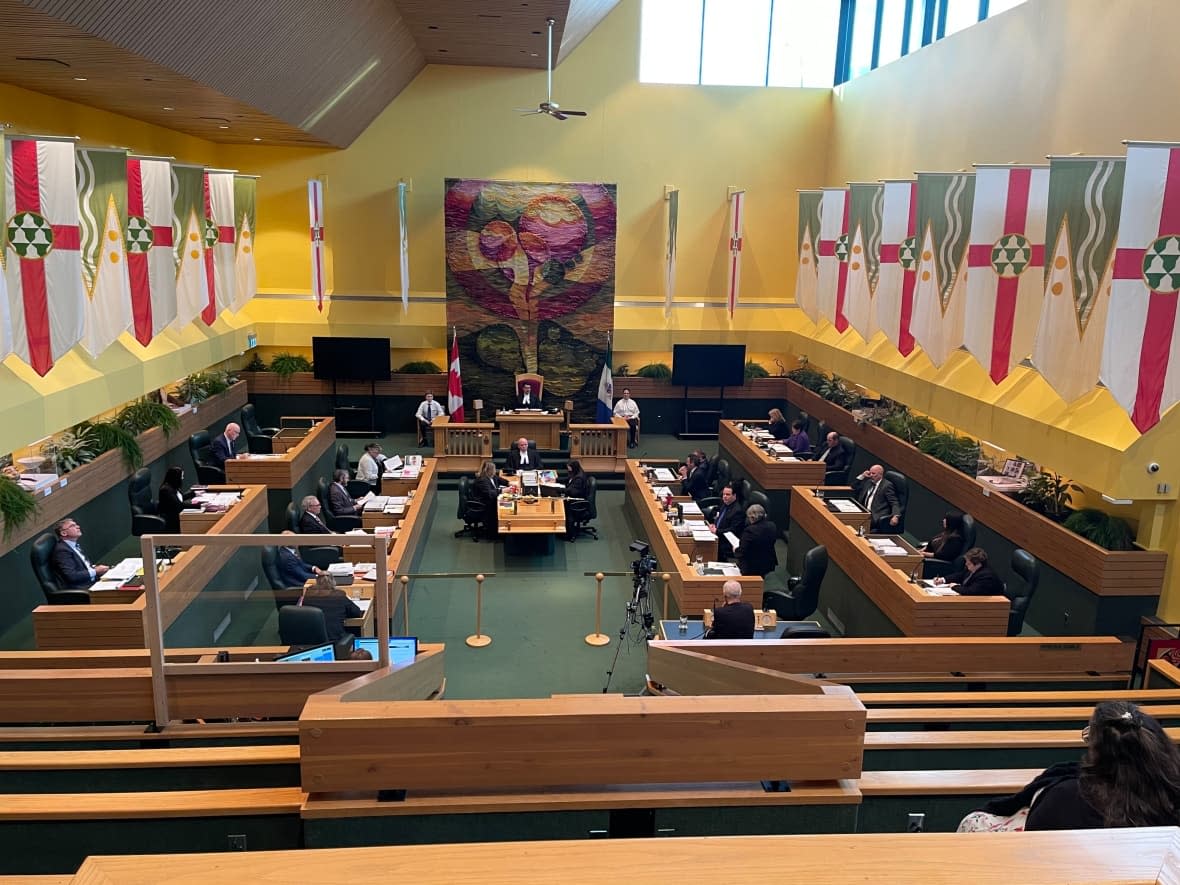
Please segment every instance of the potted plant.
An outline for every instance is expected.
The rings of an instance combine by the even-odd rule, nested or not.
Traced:
[[[1030,478],[1026,487],[1017,497],[1024,505],[1059,523],[1068,515],[1072,499],[1072,492],[1082,492],[1081,487],[1070,482],[1052,471],[1041,470]]]
[[[769,377],[769,372],[762,366],[756,362],[751,360],[746,362],[744,373],[745,380],[749,380],[759,378],[765,378]]]
[[[143,460],[142,450],[135,435],[115,421],[100,421],[95,423],[85,422],[73,429],[76,434],[80,428],[85,428],[93,434],[99,454],[114,450],[120,451],[125,465],[133,471],[142,466]]]
[[[671,368],[667,364],[661,363],[652,363],[640,367],[636,372],[637,377],[649,378],[659,380],[670,380],[672,376]]]
[[[305,356],[284,352],[275,355],[270,364],[270,371],[276,374],[285,380],[289,380],[296,372],[311,372],[314,366]]]
[[[834,375],[829,378],[825,378],[816,391],[823,398],[844,409],[850,409],[859,402],[860,397],[853,389],[849,388],[844,380]]]
[[[0,474],[0,516],[4,523],[4,538],[8,538],[14,530],[30,520],[36,512],[37,502],[33,494],[21,486],[17,480],[6,472]]]
[[[801,357],[799,366],[786,373],[786,377],[805,388],[815,393],[819,393],[820,387],[827,381],[827,377],[823,372],[812,367],[805,357]]]
[[[42,453],[48,458],[54,458],[59,474],[65,474],[92,460],[101,453],[94,433],[89,425],[80,425],[59,434],[42,448]]]
[[[147,397],[143,397],[128,404],[115,417],[114,421],[134,435],[140,434],[155,427],[160,427],[167,436],[180,427],[179,417],[167,405]]]
[[[906,405],[894,404],[885,415],[880,424],[882,430],[915,446],[928,434],[934,431],[933,421],[927,417],[912,413]]]
[[[1083,508],[1069,515],[1063,522],[1064,527],[1108,550],[1134,550],[1134,537],[1128,524],[1123,520],[1094,508]]]
[[[917,444],[917,448],[925,454],[929,455],[970,476],[975,476],[979,460],[980,448],[976,441],[949,431],[933,430],[924,434]]]
[[[177,392],[183,401],[189,404],[197,404],[215,395],[225,392],[232,383],[236,383],[236,379],[224,372],[198,372],[190,375],[180,381],[177,386]]]
[[[430,360],[409,361],[396,371],[400,374],[440,374],[444,371]]]
[[[243,371],[256,372],[265,372],[270,371],[269,365],[263,361],[258,353],[254,352],[250,361],[245,367]]]

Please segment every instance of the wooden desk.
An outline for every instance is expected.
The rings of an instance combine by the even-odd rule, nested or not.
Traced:
[[[627,457],[627,442],[629,426],[623,418],[613,417],[609,424],[570,424],[570,458],[581,462],[583,469],[590,473],[613,472],[622,473]]]
[[[892,567],[902,571],[908,576],[920,571],[918,567],[924,559],[920,552],[901,535],[875,534],[865,535],[866,546],[873,546],[869,542],[873,539],[883,539],[906,552],[902,554],[876,554]]]
[[[452,423],[448,416],[440,416],[433,421],[432,426],[435,458],[440,462],[440,469],[445,472],[476,472],[483,462],[492,458],[492,439],[494,423]]]
[[[756,576],[727,577],[698,575],[690,563],[689,556],[681,550],[671,526],[666,520],[639,468],[639,460],[627,460],[625,467],[626,492],[628,505],[634,509],[643,531],[642,537],[651,545],[651,553],[659,562],[659,569],[653,577],[653,592],[657,594],[655,609],[662,610],[663,589],[660,575],[666,571],[671,577],[669,589],[675,601],[677,613],[696,615],[722,597],[722,587],[727,580],[738,580],[743,588],[743,598],[758,607],[762,604],[763,578]]]
[[[887,635],[890,628],[906,636],[1006,636],[1009,602],[1005,597],[941,597],[925,595],[919,586],[908,582],[908,572],[901,572],[872,552],[866,540],[857,536],[851,527],[843,523],[818,499],[804,489],[796,489],[792,495],[791,517],[802,532],[792,532],[792,562],[802,559],[808,543],[798,535],[805,534],[812,542],[826,546],[831,561],[820,596],[819,609],[823,612],[833,612],[845,626],[849,635]],[[864,596],[857,599],[855,590]],[[839,569],[834,575],[832,564]]]
[[[565,531],[565,500],[560,498],[539,498],[530,503],[516,498],[514,513],[500,507],[498,514],[498,532],[501,536],[531,534],[553,534]]]
[[[398,514],[381,511],[361,511],[361,528],[371,532],[374,528],[399,524],[406,518],[414,507],[416,498],[410,498],[403,512]]]
[[[535,441],[536,447],[543,450],[560,449],[560,427],[563,417],[560,413],[552,414],[541,412],[500,412],[495,416],[499,426],[499,448],[504,449],[510,448],[513,441],[522,437]]]
[[[276,435],[271,438],[272,444],[272,454],[284,454],[298,446],[309,434],[310,430],[306,428],[291,428],[281,428]]]
[[[334,418],[325,418],[320,420],[297,445],[281,454],[266,456],[241,455],[225,463],[226,483],[262,485],[267,486],[268,528],[274,534],[287,528],[285,511],[288,504],[310,494],[314,494],[317,481],[320,477],[330,480],[334,468],[336,440]]]
[[[204,534],[214,527],[228,511],[210,511],[190,512],[182,511],[180,515],[180,533],[185,534]],[[206,488],[211,492],[232,491],[237,492],[240,487],[227,485],[213,485]]]
[[[818,486],[823,484],[826,469],[822,462],[806,460],[781,460],[762,449],[738,430],[736,421],[724,420],[719,423],[719,446],[722,456],[730,460],[732,476],[748,478],[752,485],[765,493],[769,501],[768,516],[781,530],[788,524],[790,513],[790,491],[797,486]]]
[[[852,527],[854,531],[861,531],[868,532],[871,518],[867,510],[857,501],[853,492],[849,487],[822,486],[812,490],[821,492],[827,508],[838,521]],[[855,504],[858,509],[854,512],[844,512],[837,509],[831,504],[835,500],[846,500]]]

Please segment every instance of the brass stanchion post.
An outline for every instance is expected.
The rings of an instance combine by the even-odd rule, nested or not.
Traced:
[[[476,630],[475,634],[467,637],[465,641],[468,646],[475,648],[481,648],[491,644],[492,640],[490,636],[483,635],[481,630],[482,616],[482,584],[485,579],[484,574],[478,574],[474,577],[477,583],[476,604]]]
[[[602,592],[602,583],[605,575],[601,572],[599,572],[594,575],[597,584],[596,593],[595,628],[593,633],[585,637],[585,642],[590,645],[595,646],[603,646],[609,644],[610,638],[601,632],[601,614]]]
[[[409,635],[409,604],[408,589],[409,577],[404,575],[400,579],[402,586],[403,612],[403,631],[405,635]]]
[[[671,575],[666,572],[661,575],[663,583],[663,619],[669,619],[669,596]]]

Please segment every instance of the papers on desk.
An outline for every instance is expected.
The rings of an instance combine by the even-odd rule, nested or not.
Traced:
[[[673,494],[672,490],[668,487],[664,486],[659,486],[652,489],[655,499],[662,500]]]
[[[657,467],[654,471],[654,476],[656,481],[664,483],[676,481],[677,475],[670,469],[662,467]]]
[[[680,503],[680,512],[687,518],[692,516],[703,518],[702,512],[698,504],[694,501]]]
[[[371,598],[362,598],[358,599],[354,599],[353,601],[361,611],[362,616],[366,615],[373,601]]]
[[[266,453],[240,453],[235,456],[235,460],[258,460],[275,459],[284,457],[284,454]]]
[[[855,502],[849,499],[829,499],[827,503],[831,507],[840,513],[859,513],[864,512],[862,507]]]
[[[241,494],[237,492],[213,492],[205,491],[194,495],[191,503],[199,506],[196,510],[227,510],[241,500]]]
[[[520,485],[525,486],[535,486],[539,485],[538,476],[538,471],[534,470],[525,470],[519,472]]]
[[[884,538],[869,538],[868,542],[877,554],[887,557],[894,556],[904,556],[909,555],[909,552],[892,541]]]
[[[706,528],[704,529],[693,529],[692,536],[693,540],[697,542],[711,542],[716,539],[712,532]]]
[[[793,454],[791,449],[787,445],[780,443],[773,443],[767,448],[777,456],[789,455],[788,456]]]
[[[390,499],[389,496],[383,496],[374,495],[365,497],[363,508],[363,512],[382,512],[388,504]]]
[[[731,563],[710,561],[705,564],[704,570],[704,574],[709,575],[719,575],[729,577],[738,577],[741,575],[740,570],[737,566]]]
[[[396,470],[401,469],[404,465],[403,458],[399,455],[394,455],[385,459],[384,464],[386,470]]]
[[[407,463],[407,465],[399,469],[391,470],[387,468],[386,472],[383,474],[383,478],[392,479],[416,479],[419,477],[421,470],[420,466],[411,465]]]
[[[330,576],[335,577],[351,576],[354,572],[356,568],[355,563],[345,562],[338,562],[329,564],[327,571]]]
[[[538,476],[540,483],[548,485],[553,485],[557,484],[557,474],[555,470],[550,470],[546,469],[538,471]]]
[[[110,568],[104,574],[101,579],[90,587],[91,592],[98,592],[118,590],[131,579],[143,573],[143,558],[126,558]]]
[[[925,595],[946,597],[947,596],[959,596],[958,592],[949,585],[944,584],[940,585],[934,584],[932,580],[924,579],[919,582],[920,588]]]

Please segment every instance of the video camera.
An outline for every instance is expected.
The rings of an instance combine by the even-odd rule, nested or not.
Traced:
[[[650,546],[647,542],[636,540],[629,545],[629,550],[637,554],[637,559],[631,563],[633,574],[637,577],[648,578],[658,566],[658,562],[655,557],[650,555]]]

